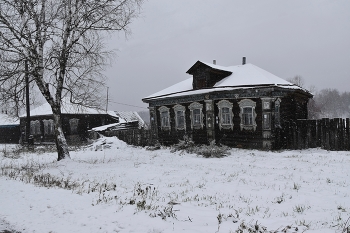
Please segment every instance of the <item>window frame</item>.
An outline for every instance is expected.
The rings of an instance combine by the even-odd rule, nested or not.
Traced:
[[[281,99],[279,98],[278,97],[274,104],[275,105],[274,108],[274,124],[276,128],[281,128],[281,124],[280,111]]]
[[[229,129],[233,130],[233,125],[234,127],[233,120],[234,115],[232,111],[233,105],[234,104],[227,100],[221,100],[216,104],[219,110],[219,129]],[[229,123],[227,123],[226,118],[226,117],[225,118],[225,122],[223,116],[224,112],[222,110],[226,108],[228,108],[229,112],[224,114],[226,116],[227,113],[229,115]]]
[[[159,108],[158,109],[160,117],[160,126],[161,130],[169,130],[171,129],[170,122],[170,115],[169,108],[165,107],[166,106],[162,106]],[[167,116],[168,117],[163,117],[162,113],[166,113]],[[165,120],[163,119],[165,118]]]
[[[54,130],[54,123],[52,119],[48,119],[50,120],[43,120],[44,128],[44,135],[54,135],[55,131]]]
[[[175,115],[175,129],[178,130],[186,130],[186,113],[185,115],[186,108],[183,106],[178,104],[173,107]],[[183,125],[180,125],[180,118],[183,118]],[[181,114],[182,112],[182,116]]]
[[[41,135],[41,131],[40,122],[39,120],[34,120],[30,121],[30,134],[33,135]]]
[[[256,112],[255,110],[256,106],[256,102],[250,99],[244,99],[239,102],[238,102],[240,109],[240,129],[243,130],[243,129],[247,130],[251,130],[255,131],[257,126],[256,121]],[[244,109],[248,109],[246,108],[251,108],[252,110],[252,120],[251,124],[246,124],[245,119],[245,114],[247,114],[248,113],[244,113]]]
[[[203,116],[204,118],[203,111],[203,104],[201,104],[197,102],[192,102],[188,107],[190,110],[191,125],[191,129],[203,129],[204,125]],[[199,110],[199,121],[197,124],[195,117],[195,110]]]
[[[69,118],[70,133],[71,135],[75,135],[78,134],[79,130],[78,128],[79,124],[79,119],[77,118],[71,118],[70,120]]]

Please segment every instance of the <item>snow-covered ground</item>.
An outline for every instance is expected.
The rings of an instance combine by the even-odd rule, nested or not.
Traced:
[[[154,151],[129,146],[115,138],[105,138],[97,141],[92,145],[70,153],[72,160],[56,162],[56,154],[47,152],[12,154],[8,152],[14,147],[7,145],[5,154],[3,144],[0,149],[0,219],[14,230],[24,232],[135,232],[157,233],[178,232],[235,232],[239,228],[257,225],[261,230],[264,226],[268,231],[287,232],[341,232],[350,225],[350,152],[333,152],[317,149],[298,151],[266,152],[254,150],[232,149],[229,156],[222,158],[204,158],[191,154],[177,152],[172,154],[167,148]]]

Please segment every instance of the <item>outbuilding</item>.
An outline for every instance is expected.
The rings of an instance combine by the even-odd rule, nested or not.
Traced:
[[[88,137],[88,131],[95,127],[119,122],[118,116],[112,111],[107,111],[86,107],[72,103],[67,99],[63,99],[61,110],[62,114],[62,127],[68,143],[72,144],[79,143],[86,140]],[[55,139],[53,116],[50,104],[46,103],[30,111],[30,134],[34,136],[35,143],[54,143]],[[20,124],[22,136],[25,137],[27,116],[23,114],[20,118]]]

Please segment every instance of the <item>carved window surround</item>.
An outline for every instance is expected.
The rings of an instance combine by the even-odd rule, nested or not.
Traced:
[[[244,99],[239,102],[238,103],[240,107],[240,120],[241,118],[240,128],[241,130],[245,129],[246,130],[251,130],[255,131],[257,126],[256,121],[256,112],[255,110],[256,106],[256,102],[253,101],[249,99]]]
[[[161,106],[158,110],[160,113],[160,117],[161,129],[164,130],[170,130],[170,123],[169,108],[165,107],[166,106]]]
[[[185,112],[186,108],[183,106],[178,104],[173,107],[175,114],[175,129],[178,130],[186,130],[186,121]]]
[[[234,116],[232,111],[233,105],[232,103],[226,100],[220,100],[216,105],[218,106],[219,110],[219,126],[220,130],[223,129],[229,129],[233,130],[233,118]]]
[[[204,126],[203,119],[204,116],[202,111],[203,109],[203,104],[197,103],[199,102],[193,102],[195,103],[191,103],[188,108],[190,109],[191,127],[191,129],[203,129]]]

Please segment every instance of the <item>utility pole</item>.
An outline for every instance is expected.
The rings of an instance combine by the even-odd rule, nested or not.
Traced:
[[[30,132],[30,111],[29,94],[29,75],[28,66],[28,62],[29,61],[25,60],[25,73],[26,91],[26,111],[27,115],[26,122],[26,130],[25,134],[26,138],[25,137],[27,144]]]
[[[109,97],[109,92],[108,94],[109,90],[109,87],[107,87],[107,98],[106,109],[106,113],[108,111],[108,107]]]

